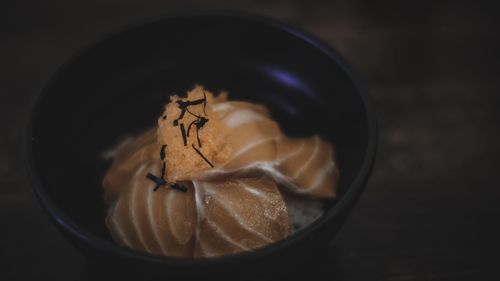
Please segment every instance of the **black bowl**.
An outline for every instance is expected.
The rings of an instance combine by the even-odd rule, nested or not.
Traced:
[[[256,276],[289,268],[323,248],[339,229],[364,187],[371,171],[376,149],[376,123],[373,110],[364,90],[346,62],[332,49],[315,38],[287,25],[259,17],[218,15],[198,15],[183,17],[173,17],[135,26],[114,34],[85,49],[62,67],[44,87],[35,105],[28,131],[26,160],[28,173],[33,189],[55,224],[69,241],[84,253],[108,268],[116,266],[145,275],[176,277],[206,277],[212,275],[236,277],[227,273]],[[328,207],[325,215],[306,228],[282,241],[252,252],[210,259],[187,259],[153,256],[122,248],[113,243],[104,224],[105,209],[101,184],[102,177],[108,165],[101,157],[102,153],[126,135],[134,134],[154,125],[170,94],[182,94],[197,82],[214,91],[228,90],[231,99],[251,100],[268,106],[287,134],[301,136],[318,133],[335,144],[341,173],[338,199]]]

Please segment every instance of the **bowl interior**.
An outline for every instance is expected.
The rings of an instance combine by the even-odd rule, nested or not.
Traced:
[[[317,133],[335,144],[341,174],[339,200],[346,191],[359,171],[364,159],[368,142],[367,115],[364,104],[354,83],[342,67],[319,49],[293,33],[273,24],[228,17],[193,17],[168,19],[136,27],[117,34],[88,49],[62,68],[46,87],[35,111],[30,138],[33,164],[43,189],[55,206],[77,225],[106,240],[111,240],[104,223],[105,210],[101,181],[109,163],[102,159],[102,153],[124,138],[154,126],[170,94],[181,94],[198,82],[213,91],[227,90],[231,99],[254,101],[266,105],[288,135],[305,136]]]

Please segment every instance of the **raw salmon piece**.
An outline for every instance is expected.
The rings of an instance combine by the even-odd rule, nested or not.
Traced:
[[[274,182],[265,178],[250,178],[219,182],[204,182],[194,181],[198,218],[197,236],[194,256],[218,256],[256,249],[287,237],[289,233],[289,226],[287,209],[280,192]]]

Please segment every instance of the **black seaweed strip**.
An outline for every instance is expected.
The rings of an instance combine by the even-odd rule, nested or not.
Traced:
[[[201,142],[199,136],[199,131],[200,127],[197,126],[196,129],[196,133],[198,145],[201,149],[202,144],[201,146]]]
[[[202,145],[199,136],[199,131],[209,120],[207,118],[201,117],[198,121],[197,119],[196,127],[197,139],[199,147],[203,146]]]
[[[186,132],[184,126],[184,124],[180,124],[180,128],[183,139],[184,146],[187,146],[187,141]]]
[[[164,161],[162,164],[161,174],[161,178],[164,179],[164,177],[166,170],[166,164]]]
[[[167,145],[162,145],[160,152],[160,159],[163,161],[165,157],[165,149]]]
[[[203,99],[199,99],[191,101],[181,101],[182,105],[183,106],[185,107],[195,105],[204,104],[202,103],[206,102],[206,100],[204,97]]]
[[[200,118],[202,117],[193,113],[187,108],[186,107],[186,111],[195,117],[199,119]]]
[[[201,153],[202,152],[198,150],[194,145],[193,143],[192,147],[209,165],[213,168],[215,166]]]
[[[154,182],[158,184],[163,185],[167,183],[165,180],[150,173],[149,173],[145,176],[149,179]]]
[[[205,90],[203,90],[204,97],[203,100],[204,100],[203,105],[203,111],[206,116],[208,116],[205,110],[207,102],[207,100]]]

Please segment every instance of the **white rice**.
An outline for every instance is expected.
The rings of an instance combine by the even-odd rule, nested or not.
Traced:
[[[324,211],[324,204],[321,200],[307,198],[302,196],[291,195],[284,193],[283,196],[287,206],[288,210],[289,220],[292,232],[293,233],[307,226],[323,215]]]

